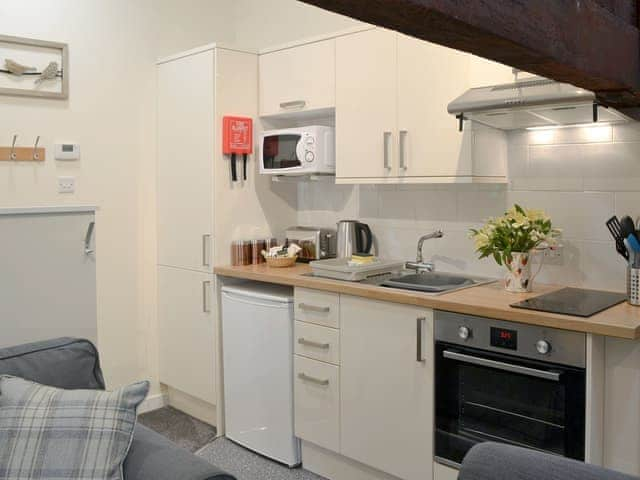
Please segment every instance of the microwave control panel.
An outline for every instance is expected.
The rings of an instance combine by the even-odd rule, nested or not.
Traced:
[[[307,163],[311,163],[315,161],[316,150],[315,145],[315,140],[314,136],[307,132],[303,133],[304,153],[304,159]]]

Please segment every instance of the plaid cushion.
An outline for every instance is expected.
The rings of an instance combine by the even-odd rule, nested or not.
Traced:
[[[45,386],[16,377],[0,375],[0,480],[31,480],[36,479],[59,480],[123,480],[122,466],[131,444],[136,418],[136,408],[146,397],[149,387],[149,382],[139,382],[112,392],[89,390],[66,390]]]

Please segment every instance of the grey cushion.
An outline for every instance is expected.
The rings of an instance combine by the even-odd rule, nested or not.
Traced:
[[[0,479],[123,480],[122,468],[132,440],[136,419],[136,409],[145,398],[149,389],[149,382],[140,382],[112,392],[97,390],[65,390],[47,386],[12,376],[0,376]]]
[[[639,480],[634,477],[595,466],[553,455],[497,443],[488,442],[475,445],[468,453],[464,459],[459,476],[459,480]]]
[[[14,347],[0,349],[0,374],[12,375],[30,380],[45,385],[70,389],[105,389],[105,384],[100,368],[98,353],[93,344],[87,340],[70,338],[60,338],[46,341],[32,343]]]
[[[138,423],[134,436],[133,444],[124,465],[125,479],[150,480],[234,480],[234,477],[224,472],[208,462],[177,446],[166,438],[143,426]]]

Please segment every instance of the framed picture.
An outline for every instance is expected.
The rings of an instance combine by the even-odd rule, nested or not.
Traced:
[[[68,44],[0,35],[0,95],[13,95],[64,99],[68,98],[69,88]]]

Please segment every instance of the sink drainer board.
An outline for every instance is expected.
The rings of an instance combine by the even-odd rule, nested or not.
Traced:
[[[422,273],[400,276],[391,278],[383,282],[382,286],[420,291],[438,293],[473,285],[478,283],[472,279],[452,274],[432,272],[423,274]]]
[[[356,282],[362,281],[372,277],[401,271],[404,265],[404,261],[380,259],[369,264],[365,265],[350,266],[348,259],[329,259],[309,262],[314,275],[333,279]]]

